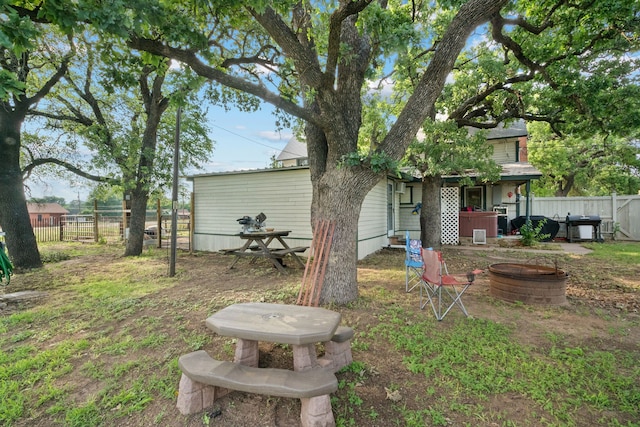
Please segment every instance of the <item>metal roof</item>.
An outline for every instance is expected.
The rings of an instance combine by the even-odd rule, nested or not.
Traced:
[[[299,141],[294,136],[288,141],[286,145],[277,157],[276,160],[289,160],[293,159],[306,158],[308,157],[306,144]]]
[[[524,136],[528,136],[525,120],[520,119],[509,124],[508,128],[504,128],[504,123],[500,123],[494,128],[489,129],[487,140],[512,138]],[[480,129],[471,127],[467,127],[468,132],[472,135],[480,131]]]
[[[60,204],[56,203],[27,203],[28,212],[31,214],[68,214],[69,212],[67,209],[63,208]]]

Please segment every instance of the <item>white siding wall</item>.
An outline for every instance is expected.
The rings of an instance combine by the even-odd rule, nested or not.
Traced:
[[[301,169],[278,169],[197,176],[193,178],[195,226],[194,237],[194,250],[213,251],[241,246],[242,242],[237,235],[243,229],[236,220],[246,215],[254,217],[262,211],[267,217],[265,224],[278,230],[290,230],[291,234],[287,241],[290,246],[310,246],[312,237],[310,222],[310,211],[312,191],[308,167]],[[362,258],[387,244],[386,231],[386,180],[382,180],[365,198],[360,217],[358,236],[358,257]]]
[[[358,258],[361,259],[388,244],[387,229],[387,180],[381,180],[369,193],[364,200],[360,215],[358,230]]]
[[[196,250],[213,251],[241,246],[241,242],[237,235],[243,228],[236,220],[246,215],[254,217],[262,211],[267,217],[265,224],[278,230],[290,230],[289,246],[308,246],[311,240],[310,219],[311,187],[308,169],[295,169],[291,170],[275,169],[269,171],[221,174],[198,177],[194,177],[195,216],[194,246]]]
[[[508,139],[493,140],[488,142],[494,147],[494,150],[492,158],[499,164],[516,162],[516,146],[517,138],[512,138]]]

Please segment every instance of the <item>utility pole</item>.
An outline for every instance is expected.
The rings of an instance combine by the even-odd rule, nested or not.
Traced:
[[[172,209],[171,236],[170,243],[171,247],[170,252],[170,264],[169,277],[175,277],[175,270],[177,246],[177,221],[178,199],[178,185],[179,163],[179,151],[181,110],[181,106],[178,106],[176,117],[176,127],[174,145],[173,170],[172,195]]]

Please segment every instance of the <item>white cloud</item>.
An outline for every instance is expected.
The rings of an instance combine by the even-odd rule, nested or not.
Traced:
[[[376,92],[384,98],[390,98],[392,94],[394,86],[394,81],[388,78],[381,79],[374,81],[372,80],[368,81],[367,85],[369,89],[369,92]]]
[[[279,132],[277,131],[260,131],[256,133],[260,137],[272,141],[282,141],[284,142],[289,140],[293,136],[292,132],[288,131]]]
[[[182,70],[185,68],[185,64],[179,61],[172,59],[170,61],[169,68],[172,70]]]

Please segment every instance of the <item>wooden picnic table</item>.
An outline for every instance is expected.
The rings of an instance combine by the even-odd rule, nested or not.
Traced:
[[[256,232],[239,233],[239,237],[245,242],[242,247],[231,249],[223,249],[222,253],[237,256],[229,267],[231,270],[241,258],[246,257],[252,258],[251,263],[260,258],[268,259],[280,272],[287,272],[284,268],[283,258],[288,255],[301,267],[305,267],[297,254],[305,251],[308,247],[290,247],[283,238],[288,236],[291,231],[260,231]],[[281,247],[275,247],[271,244],[278,242]]]

